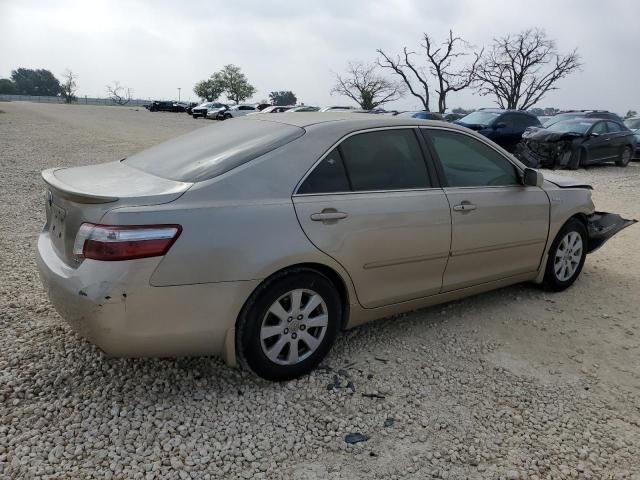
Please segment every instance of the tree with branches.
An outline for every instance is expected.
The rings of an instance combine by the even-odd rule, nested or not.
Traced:
[[[405,46],[401,55],[391,56],[380,49],[376,51],[381,57],[378,62],[380,66],[390,69],[400,77],[412,95],[421,101],[425,110],[430,111],[431,86],[429,75],[435,79],[437,86],[433,89],[438,97],[438,113],[445,113],[447,106],[447,95],[451,92],[457,92],[467,88],[471,85],[475,77],[475,72],[484,51],[474,52],[472,46],[462,38],[454,35],[451,29],[447,38],[441,45],[434,44],[432,39],[427,33],[423,34],[423,42],[421,46],[426,58],[426,66],[419,66],[413,57],[418,53],[411,51]],[[462,57],[473,56],[473,62],[461,66]]]
[[[549,91],[557,89],[556,85],[559,80],[580,69],[581,63],[576,49],[565,55],[559,53],[553,40],[549,39],[543,30],[530,29],[517,34],[494,39],[491,49],[477,67],[474,79],[478,86],[480,95],[493,95],[501,108],[526,110],[539,102]]]
[[[128,104],[131,100],[132,96],[132,89],[124,86],[120,85],[119,81],[114,81],[112,85],[107,85],[106,88],[109,97],[112,101],[118,105],[124,105]]]
[[[430,36],[424,33],[424,43],[421,45],[425,51],[430,65],[430,73],[437,79],[438,87],[435,91],[438,95],[438,113],[445,113],[447,106],[446,100],[448,93],[460,91],[469,87],[473,81],[476,70],[484,51],[471,53],[472,46],[460,37],[455,37],[450,29],[448,38],[438,47],[433,46]],[[457,68],[458,59],[472,54],[474,58],[470,64]]]
[[[336,82],[330,93],[349,97],[357,103],[362,109],[371,110],[400,98],[403,94],[402,86],[379,75],[375,64],[365,64],[357,62],[349,62],[345,75],[336,74]]]
[[[60,88],[60,92],[66,103],[73,103],[77,99],[75,94],[77,89],[77,80],[78,76],[69,69],[67,69],[62,75],[64,82]]]

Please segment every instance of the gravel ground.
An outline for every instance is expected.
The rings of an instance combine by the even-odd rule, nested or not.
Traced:
[[[52,309],[39,283],[34,258],[35,238],[43,222],[44,191],[38,172],[46,167],[95,163],[120,158],[170,137],[211,123],[181,114],[155,113],[129,108],[2,103],[0,121],[0,479],[38,478],[61,479],[212,479],[216,478],[373,479],[483,478],[490,479],[640,479],[640,400],[639,257],[640,226],[625,230],[587,260],[581,279],[568,291],[552,295],[525,284],[370,324],[341,335],[323,368],[297,381],[272,385],[227,367],[218,359],[111,359],[73,333]],[[597,207],[640,219],[640,163],[625,168],[603,167],[571,173],[594,185]],[[344,441],[348,433],[363,433],[369,440],[352,445]]]

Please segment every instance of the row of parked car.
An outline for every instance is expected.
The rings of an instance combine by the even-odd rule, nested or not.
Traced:
[[[545,118],[543,124],[539,117],[525,111],[490,109],[481,109],[454,122],[477,131],[512,153],[527,165],[532,167],[561,168],[576,169],[580,167],[607,162],[613,162],[620,167],[626,167],[632,159],[640,157],[638,146],[640,142],[640,118],[632,118],[623,121],[617,114],[602,110],[585,110],[564,112],[554,116]]]
[[[451,113],[443,115],[435,112],[411,111],[362,110],[347,106],[275,106],[267,104],[241,104],[232,106],[218,102],[195,103],[155,101],[145,107],[152,111],[186,112],[194,118],[205,118],[215,120],[226,120],[247,115],[292,112],[345,112],[390,115],[400,118],[413,118],[454,122],[478,132],[512,153],[530,167],[563,168],[574,169],[585,166],[612,161],[625,168],[633,158],[640,159],[640,117],[623,120],[616,114],[605,110],[584,110],[563,112],[554,116],[539,117],[527,111],[485,108],[463,115]]]

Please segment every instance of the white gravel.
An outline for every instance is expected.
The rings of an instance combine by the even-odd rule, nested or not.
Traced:
[[[128,108],[0,103],[0,266],[0,479],[212,479],[216,478],[377,479],[477,478],[482,479],[640,479],[640,344],[638,287],[640,226],[630,227],[587,260],[583,277],[569,291],[550,295],[526,284],[378,322],[341,335],[323,368],[302,379],[282,384],[267,383],[225,366],[219,359],[111,359],[74,334],[54,312],[40,286],[34,261],[35,238],[43,222],[43,189],[38,172],[46,167],[95,163],[119,158],[173,136],[210,123],[180,114],[154,113]],[[597,206],[640,219],[640,164],[623,169],[606,167],[571,173],[595,184]],[[349,432],[366,434],[370,440],[349,446],[344,438]]]

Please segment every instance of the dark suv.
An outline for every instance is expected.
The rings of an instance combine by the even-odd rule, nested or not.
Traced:
[[[527,128],[532,127],[541,126],[540,122],[536,116],[525,111],[513,110],[491,109],[482,109],[473,112],[460,119],[453,122],[476,131],[490,139],[508,151],[513,152],[520,141],[523,133]]]
[[[607,120],[612,120],[619,123],[623,122],[619,115],[605,110],[572,110],[555,115],[544,122],[543,127],[548,127],[560,121],[581,117],[592,118],[599,118]]]

